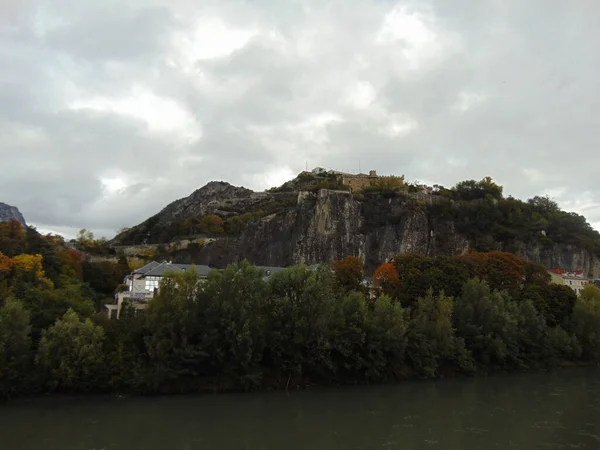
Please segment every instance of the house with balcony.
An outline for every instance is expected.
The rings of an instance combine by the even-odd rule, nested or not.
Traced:
[[[167,261],[159,262],[153,261],[148,264],[134,271],[125,277],[123,284],[127,286],[127,290],[115,294],[115,303],[111,304],[105,304],[105,309],[107,314],[110,319],[118,319],[124,302],[126,301],[132,305],[135,309],[140,310],[145,309],[148,303],[158,292],[160,282],[165,275],[170,273],[184,272],[191,269],[192,265],[186,264],[175,264]],[[210,272],[214,269],[206,265],[193,265],[201,280],[206,280]],[[264,277],[266,281],[273,273],[286,269],[282,267],[276,267],[256,266],[264,271]]]

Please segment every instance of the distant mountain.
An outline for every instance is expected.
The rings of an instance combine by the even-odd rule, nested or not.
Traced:
[[[17,207],[13,206],[0,202],[0,222],[7,222],[11,220],[16,220],[25,226],[27,225],[24,218]]]

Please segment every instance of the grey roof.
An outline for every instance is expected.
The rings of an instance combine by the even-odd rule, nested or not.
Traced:
[[[135,274],[145,274],[149,271],[155,268],[161,264],[155,261],[153,261],[138,269],[133,272]]]
[[[208,275],[213,269],[207,265],[188,265],[188,268],[194,267],[199,276],[203,277],[207,277]]]
[[[143,274],[143,276],[164,276],[168,272],[183,272],[188,270],[193,266],[188,264],[175,264],[167,262],[159,263]],[[194,265],[197,273],[202,277],[208,276],[208,274],[211,270],[210,266],[202,265]]]
[[[150,276],[157,276],[162,277],[168,272],[181,272],[189,270],[193,266],[200,277],[207,277],[208,275],[213,269],[206,265],[175,264],[166,261],[160,262],[161,263],[154,261],[135,271],[134,273],[143,275],[141,277]],[[263,270],[265,274],[265,278],[267,278],[274,273],[286,270],[286,267],[256,266],[258,268]]]

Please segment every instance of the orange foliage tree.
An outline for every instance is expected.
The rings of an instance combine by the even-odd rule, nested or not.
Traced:
[[[353,256],[348,256],[341,260],[335,260],[333,264],[335,279],[339,287],[346,291],[360,291],[362,287],[364,265],[362,260],[360,258]]]
[[[457,257],[457,260],[462,263],[468,268],[470,277],[477,277],[487,281],[492,289],[505,290],[515,298],[518,297],[525,284],[526,277],[528,274],[528,262],[514,254],[507,252],[493,251],[491,252],[473,252]]]
[[[84,258],[84,256],[82,252],[72,249],[67,249],[59,253],[59,257],[63,266],[63,272],[79,280],[83,280],[83,270],[82,265]]]
[[[377,268],[373,276],[373,282],[375,286],[382,288],[383,292],[389,295],[394,296],[395,292],[398,288],[400,284],[400,280],[397,272],[395,266],[391,263],[384,263]]]
[[[12,267],[12,259],[9,257],[0,252],[0,275],[4,275],[4,276],[9,273]]]

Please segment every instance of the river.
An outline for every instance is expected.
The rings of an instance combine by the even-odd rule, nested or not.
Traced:
[[[432,449],[467,450],[508,449],[600,449],[600,369],[570,369],[550,373],[516,374],[481,378],[404,382],[399,385],[324,389],[289,393],[231,394],[139,398],[107,397],[56,397],[14,401],[0,408],[0,449],[5,450],[193,450],[287,450]]]

